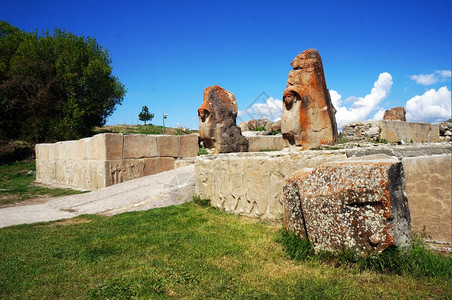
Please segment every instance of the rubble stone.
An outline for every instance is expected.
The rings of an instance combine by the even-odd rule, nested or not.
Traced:
[[[407,121],[406,120],[406,116],[405,118],[406,113],[405,109],[402,107],[395,107],[388,110],[387,109],[384,113],[383,120]]]

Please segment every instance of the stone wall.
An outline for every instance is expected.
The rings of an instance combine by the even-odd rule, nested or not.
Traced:
[[[198,136],[194,134],[178,136],[148,135],[137,134],[129,135],[107,133],[74,141],[68,141],[49,144],[36,144],[36,178],[38,182],[68,187],[94,190],[144,176],[168,170],[174,169],[176,159],[196,156],[198,152]]]
[[[279,151],[277,152],[243,153],[199,156],[196,160],[195,170],[196,182],[196,192],[199,196],[210,199],[213,206],[224,209],[229,212],[253,217],[257,217],[267,220],[274,220],[282,217],[283,209],[282,203],[283,199],[282,191],[286,178],[302,168],[312,168],[329,161],[342,160],[346,158],[345,152],[335,151],[315,151],[289,152]]]
[[[297,171],[307,168],[314,168],[326,162],[343,160],[350,156],[349,150],[323,151],[312,151],[289,152],[285,151],[273,152],[249,153],[200,156],[196,158],[195,174],[196,178],[196,193],[204,198],[210,198],[213,206],[224,209],[229,212],[269,220],[274,220],[282,218],[283,208],[282,204],[283,198],[282,190],[286,179]],[[405,171],[406,192],[411,213],[413,230],[419,232],[425,227],[432,240],[440,244],[451,245],[451,167],[450,144],[424,144],[416,148],[411,145],[384,147],[391,151],[386,154],[398,156],[393,158],[401,160]],[[375,146],[352,156],[371,155],[375,157],[384,156],[385,152],[378,151],[381,147]],[[446,154],[425,156],[427,153],[450,153]],[[365,159],[363,158],[351,157],[346,160]]]
[[[284,147],[284,141],[281,135],[269,136],[255,135],[257,136],[245,136],[245,137],[248,141],[249,144],[248,149],[249,152],[256,152],[270,150],[282,150]]]
[[[390,142],[397,142],[402,140],[406,143],[415,142],[436,142],[440,141],[440,137],[439,124],[435,124],[419,122],[409,122],[397,121],[382,120],[378,121],[368,121],[351,123],[343,126],[342,134],[344,139],[348,141],[365,140],[386,140]]]
[[[404,168],[406,181],[406,192],[409,200],[409,204],[411,213],[412,229],[418,232],[422,232],[424,227],[427,238],[438,245],[445,244],[450,246],[451,238],[451,154],[438,155],[402,158],[402,163]]]

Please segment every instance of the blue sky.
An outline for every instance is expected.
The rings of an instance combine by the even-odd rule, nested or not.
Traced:
[[[109,50],[113,60],[113,72],[126,87],[128,91],[123,103],[108,120],[107,124],[139,124],[138,113],[145,104],[155,116],[151,123],[161,125],[163,113],[168,113],[167,126],[198,128],[197,110],[202,103],[203,91],[206,87],[217,84],[233,93],[236,97],[240,112],[238,121],[262,117],[279,118],[281,111],[281,101],[292,59],[307,48],[317,48],[322,58],[327,85],[337,110],[338,127],[349,122],[382,117],[382,110],[397,106],[406,107],[408,120],[436,122],[450,118],[451,102],[451,4],[449,0],[415,1],[156,1],[60,1],[2,0],[0,19],[27,31],[50,29],[60,27],[79,35],[95,37],[98,43]]]

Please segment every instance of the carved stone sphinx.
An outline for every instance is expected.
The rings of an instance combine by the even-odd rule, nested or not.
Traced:
[[[216,85],[205,88],[203,99],[203,103],[198,110],[199,124],[199,134],[202,144],[205,148],[213,149],[213,153],[244,152],[248,152],[248,142],[244,136],[242,136],[240,128],[236,124],[236,120],[238,109],[235,97],[232,93]]]
[[[298,146],[305,150],[319,146],[323,144],[329,144],[334,143],[337,139],[337,126],[335,116],[336,111],[332,104],[325,80],[321,58],[317,50],[309,49],[298,55],[292,62],[291,65],[293,69],[289,74],[286,88],[283,95],[283,114],[281,122],[281,129],[285,142],[285,146]]]

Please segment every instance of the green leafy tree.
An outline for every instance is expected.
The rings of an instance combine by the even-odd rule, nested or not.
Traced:
[[[93,127],[105,125],[107,117],[113,113],[115,106],[122,103],[126,91],[124,85],[112,73],[111,58],[107,50],[101,47],[94,38],[77,36],[62,29],[55,29],[52,34],[44,31],[40,36],[37,32],[27,33],[5,22],[0,23],[0,139],[21,139],[36,143],[81,138],[91,134]]]
[[[147,106],[143,106],[141,111],[138,116],[140,121],[143,121],[144,123],[144,125],[146,125],[146,121],[151,120],[152,120],[154,116],[155,115],[150,113],[148,108]]]

